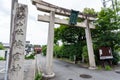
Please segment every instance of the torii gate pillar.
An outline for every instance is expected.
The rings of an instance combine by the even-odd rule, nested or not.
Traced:
[[[96,69],[96,66],[94,54],[92,42],[91,33],[90,31],[88,19],[86,18],[85,22],[86,24],[85,32],[86,36],[87,47],[88,51],[89,61],[89,69]]]
[[[50,21],[49,26],[48,37],[47,48],[46,61],[46,70],[44,74],[43,72],[43,76],[46,77],[54,77],[55,76],[55,72],[54,74],[52,67],[53,69],[53,51],[54,37],[54,27],[55,17],[55,13],[56,12],[52,11],[50,13]]]

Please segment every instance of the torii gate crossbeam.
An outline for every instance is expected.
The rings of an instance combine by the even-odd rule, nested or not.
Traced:
[[[34,4],[37,8],[37,9],[41,11],[50,13],[52,11],[56,12],[54,13],[56,14],[69,17],[71,12],[71,10],[60,7],[57,6],[46,2],[41,0],[32,0],[33,6]],[[87,18],[90,20],[95,20],[97,19],[93,17],[97,16],[95,15],[84,14],[80,12],[79,13],[78,17],[80,18],[84,18],[85,19],[87,15]]]

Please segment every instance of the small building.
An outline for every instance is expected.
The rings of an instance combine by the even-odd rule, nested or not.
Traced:
[[[5,49],[7,48],[8,50],[10,48],[10,44],[8,43],[2,43]]]

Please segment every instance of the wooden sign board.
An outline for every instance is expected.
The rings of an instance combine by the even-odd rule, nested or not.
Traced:
[[[106,59],[112,59],[113,58],[112,51],[110,47],[103,47],[99,48],[100,61],[101,60]]]

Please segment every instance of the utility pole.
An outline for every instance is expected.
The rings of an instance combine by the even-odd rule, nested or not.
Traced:
[[[103,6],[105,9],[107,7],[107,3],[110,2],[111,2],[112,9],[114,10],[114,14],[117,15],[118,15],[118,8],[117,10],[118,6],[118,0],[102,0]],[[116,22],[116,17],[115,20]]]
[[[102,0],[103,6],[104,7],[106,7],[106,1],[104,0]]]
[[[107,3],[111,1],[112,5],[113,8],[114,6],[114,1],[112,0],[102,0],[103,7],[106,8],[107,7]]]
[[[102,0],[103,7],[106,8],[107,7],[107,3],[110,2],[111,2],[112,7],[115,11],[117,8],[117,0]]]

